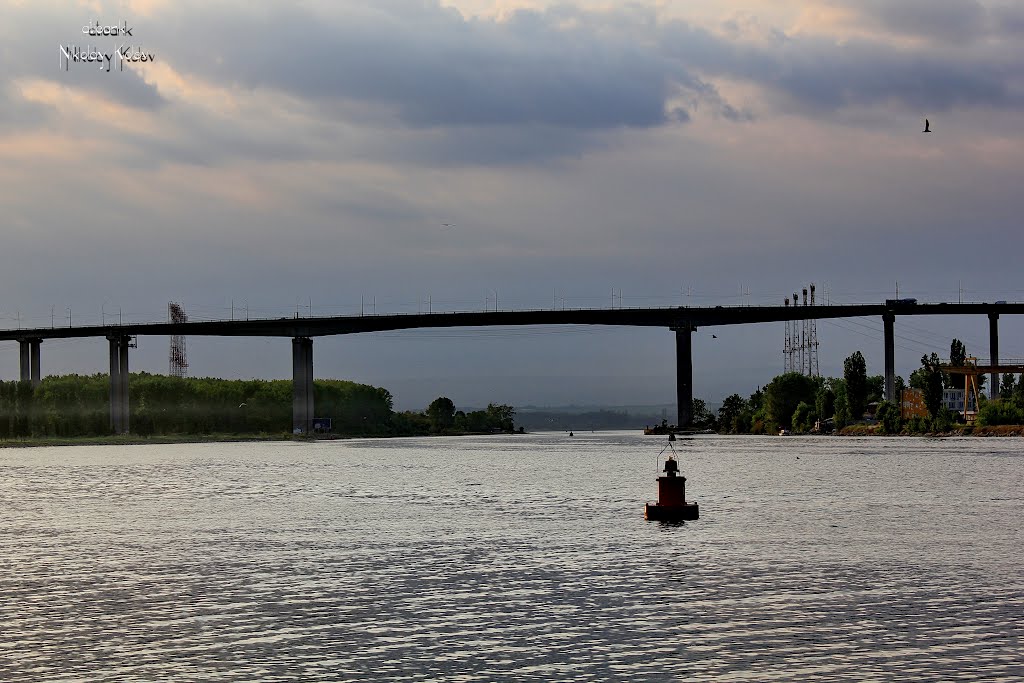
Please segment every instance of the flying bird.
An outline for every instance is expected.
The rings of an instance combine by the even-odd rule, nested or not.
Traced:
[[[926,133],[930,133],[930,124],[928,119],[925,119],[925,127],[923,131],[922,132]]]
[[[447,228],[454,227],[454,224],[450,223],[442,223],[441,226]]]

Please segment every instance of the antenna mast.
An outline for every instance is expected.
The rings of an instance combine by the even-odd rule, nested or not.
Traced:
[[[187,376],[188,363],[186,353],[186,340],[184,335],[174,334],[170,336],[169,363],[169,372],[170,376],[183,378]],[[181,305],[171,301],[168,305],[168,321],[173,324],[187,323],[188,319]]]

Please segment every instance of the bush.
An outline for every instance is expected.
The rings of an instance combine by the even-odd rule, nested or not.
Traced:
[[[791,421],[791,427],[794,432],[804,432],[809,431],[813,426],[815,419],[815,415],[811,406],[806,402],[800,402],[793,413]]]
[[[955,417],[953,413],[947,409],[941,407],[938,412],[932,420],[931,425],[933,432],[946,432],[951,430],[955,423]]]
[[[906,431],[912,434],[923,434],[931,431],[931,422],[929,418],[920,416],[916,416],[908,420],[905,425]]]
[[[897,434],[901,431],[902,425],[902,420],[899,407],[896,405],[887,401],[884,401],[880,403],[876,412],[876,418],[879,424],[881,433],[886,434]]]
[[[977,420],[978,425],[983,426],[1008,425],[1024,425],[1024,412],[1020,408],[1008,401],[990,401],[983,405],[978,413]]]

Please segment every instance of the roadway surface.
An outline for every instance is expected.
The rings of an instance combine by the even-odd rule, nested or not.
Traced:
[[[165,322],[71,327],[51,327],[0,331],[0,340],[51,339],[94,337],[171,335],[242,337],[313,337],[424,328],[549,325],[603,325],[675,328],[679,329],[813,319],[918,315],[979,315],[1024,313],[1024,303],[964,303],[870,304],[799,306],[739,306],[543,310],[368,315],[324,317],[205,321],[178,323]]]

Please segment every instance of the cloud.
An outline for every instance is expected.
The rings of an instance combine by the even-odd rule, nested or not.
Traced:
[[[553,126],[577,129],[659,126],[667,122],[665,102],[673,85],[691,86],[694,78],[678,65],[667,61],[648,47],[637,46],[592,24],[593,16],[580,12],[515,11],[507,20],[465,19],[455,11],[430,5],[391,2],[375,8],[354,7],[345,20],[331,23],[301,9],[241,14],[207,13],[198,28],[189,31],[194,39],[178,53],[182,68],[222,83],[239,83],[249,88],[273,88],[301,98],[369,102],[390,110],[402,125],[419,128],[451,126]],[[266,36],[270,40],[253,40],[252,36]]]
[[[912,37],[930,42],[934,46],[961,46],[984,40],[990,41],[1011,39],[1024,31],[1024,10],[1018,3],[997,4],[975,0],[944,0],[940,2],[928,0],[821,0],[819,5],[843,10],[846,18],[892,35]]]
[[[662,35],[666,51],[710,78],[741,79],[757,85],[767,93],[790,103],[787,109],[795,109],[808,116],[819,117],[844,108],[895,104],[913,111],[946,111],[954,107],[1009,109],[1015,110],[1024,105],[1020,74],[1024,72],[1024,58],[998,49],[965,52],[929,46],[901,46],[876,38],[858,38],[841,41],[826,36],[810,35],[787,36],[774,44],[748,44],[719,39],[701,30],[676,22]],[[761,106],[768,109],[769,98]]]

